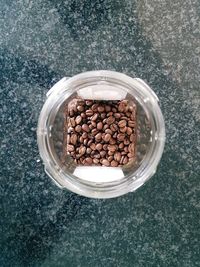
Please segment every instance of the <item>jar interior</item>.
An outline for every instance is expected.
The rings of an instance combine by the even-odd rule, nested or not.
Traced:
[[[152,142],[154,139],[154,133],[149,116],[148,111],[137,97],[132,92],[128,91],[122,85],[105,82],[102,83],[96,82],[88,84],[78,85],[71,95],[64,96],[57,107],[52,111],[48,121],[47,136],[49,146],[49,150],[54,161],[60,169],[64,173],[78,179],[84,181],[96,183],[107,183],[121,180],[127,177],[132,177],[132,179],[137,179],[136,172],[146,159],[146,156],[151,148]],[[75,163],[72,157],[63,153],[64,141],[64,125],[65,119],[64,112],[65,106],[69,104],[72,100],[77,98],[97,100],[128,100],[136,105],[136,127],[137,131],[135,160],[125,165],[118,167],[88,166],[80,166]]]

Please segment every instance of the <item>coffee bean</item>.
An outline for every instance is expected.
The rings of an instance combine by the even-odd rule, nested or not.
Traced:
[[[92,164],[93,161],[92,158],[88,157],[86,158],[85,159],[85,163],[90,164],[88,165]]]
[[[86,114],[85,113],[81,113],[80,115],[83,119],[86,118]]]
[[[101,157],[105,157],[106,153],[106,151],[102,150],[101,152],[100,150],[100,155]]]
[[[78,126],[81,122],[82,120],[82,117],[80,115],[76,117],[75,121]]]
[[[103,123],[102,122],[98,122],[97,124],[97,128],[98,130],[102,130],[103,126]]]
[[[112,135],[114,133],[110,130],[112,129],[107,129],[106,128],[105,133]]]
[[[107,115],[107,117],[111,117],[113,114],[113,112],[108,112]]]
[[[98,117],[98,114],[96,113],[92,116],[91,121],[96,121]]]
[[[102,135],[103,134],[99,133],[95,135],[95,140],[97,141],[101,140]]]
[[[133,143],[131,143],[128,147],[128,151],[131,153],[133,153],[135,149],[135,147]]]
[[[77,109],[79,112],[83,112],[84,110],[84,106],[79,106],[81,105],[77,106]]]
[[[116,144],[116,140],[115,139],[111,137],[109,141],[110,144],[112,145]]]
[[[118,126],[121,128],[124,128],[125,127],[127,123],[126,120],[121,120],[118,122]]]
[[[96,122],[95,121],[91,121],[92,126],[95,128],[96,126]]]
[[[128,163],[128,157],[125,156],[122,163],[124,164],[124,165]]]
[[[116,124],[112,124],[111,123],[110,128],[113,132],[116,132],[118,130],[118,126]]]
[[[99,153],[97,152],[92,156],[95,158],[100,159],[101,157]]]
[[[112,160],[110,164],[112,167],[117,167],[118,166],[118,162],[114,160]]]
[[[102,150],[103,146],[103,145],[99,143],[99,144],[96,145],[96,149],[100,151]]]
[[[105,111],[108,112],[110,112],[111,111],[111,107],[108,105],[105,106]]]
[[[103,147],[104,150],[107,150],[108,149],[108,145],[106,144],[104,144]]]
[[[94,137],[98,132],[98,130],[96,128],[91,131],[91,132]]]
[[[78,138],[76,134],[72,134],[70,139],[70,143],[74,145],[76,144]]]
[[[109,128],[109,125],[107,124],[106,123],[103,127],[103,129],[104,131]]]
[[[94,157],[93,162],[94,164],[98,164],[99,163],[99,159],[95,158]]]
[[[81,136],[80,135],[79,142],[82,143],[83,143],[85,139]]]
[[[87,132],[91,131],[90,130],[87,124],[83,124],[82,127],[83,130]]]
[[[132,133],[132,129],[129,127],[127,127],[126,133],[129,135],[133,134]]]
[[[97,111],[101,113],[104,112],[104,110],[105,110],[103,106],[98,106],[97,110],[99,110]]]
[[[113,113],[116,113],[117,111],[117,109],[113,107],[112,110]]]
[[[113,138],[117,139],[115,138],[117,138],[117,134],[119,133],[115,132],[113,135]]]
[[[70,152],[74,151],[74,146],[73,145],[69,145],[68,143],[67,147],[67,151]]]
[[[121,116],[121,114],[119,113],[115,113],[113,116],[117,119],[119,119]]]
[[[128,122],[128,126],[131,127],[135,127],[135,121],[129,120]]]
[[[130,142],[128,138],[125,138],[124,141],[124,145],[126,145],[130,144]]]
[[[126,127],[121,127],[120,130],[120,132],[125,133],[127,131],[127,127],[125,126]]]
[[[137,137],[133,134],[131,134],[130,137],[130,142],[134,142],[136,138]]]
[[[88,141],[88,139],[84,139],[83,144],[86,145],[87,145]]]
[[[109,117],[108,117],[106,121],[108,125],[112,124],[113,122],[114,124],[115,118],[111,116]]]
[[[93,110],[89,109],[90,110],[86,110],[85,114],[87,114],[85,115],[89,117],[93,115]]]
[[[86,153],[89,154],[91,153],[92,149],[88,147],[86,150]]]
[[[99,105],[100,104],[94,104],[92,105],[92,109],[95,113],[96,112]]]
[[[101,113],[100,116],[103,120],[104,119],[106,118],[106,113]]]
[[[114,151],[108,151],[107,155],[108,153],[108,156],[113,156],[114,155]]]
[[[114,159],[118,162],[120,162],[121,157],[121,153],[119,152],[115,152],[114,157]]]
[[[93,100],[86,100],[86,104],[87,106],[91,106],[93,104]]]
[[[130,152],[126,155],[130,158],[133,158],[134,157],[134,153],[132,151],[130,154]]]
[[[107,158],[110,163],[113,159],[113,156],[110,156]]]
[[[73,127],[75,127],[76,123],[74,118],[70,118],[69,121],[70,125]]]
[[[90,148],[93,150],[97,149],[96,148],[96,147],[95,143],[91,143],[93,144],[90,144]]]
[[[125,134],[121,133],[120,132],[117,136],[117,139],[120,141],[124,141],[125,137]]]
[[[109,142],[110,138],[111,138],[111,134],[107,133],[105,136],[104,140],[105,142]]]
[[[110,166],[110,162],[108,160],[104,159],[102,161],[102,165],[107,166],[107,167]]]
[[[120,143],[118,147],[119,147],[119,148],[121,151],[124,147],[124,143]]]
[[[116,151],[116,146],[114,145],[108,145],[108,150],[113,152]]]
[[[85,146],[81,146],[79,149],[79,154],[81,155],[85,154],[86,150],[86,147]]]

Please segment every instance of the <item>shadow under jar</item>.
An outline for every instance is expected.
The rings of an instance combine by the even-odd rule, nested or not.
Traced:
[[[47,94],[47,99],[40,114],[37,131],[38,144],[41,157],[43,160],[46,172],[59,187],[67,189],[84,196],[96,198],[110,198],[119,196],[134,191],[150,178],[155,172],[163,152],[165,140],[165,129],[163,116],[158,104],[158,98],[149,86],[143,80],[136,78],[132,78],[121,73],[102,70],[104,71],[92,71],[79,74],[71,78],[64,78],[54,85]],[[81,100],[103,101],[103,103],[120,103],[120,101],[125,101],[137,109],[135,119],[136,123],[135,132],[136,138],[134,141],[134,159],[124,164],[119,164],[116,166],[105,166],[108,164],[82,164],[78,161],[65,149],[69,143],[67,137],[69,124],[65,121],[69,119],[70,115],[66,113],[66,107],[70,107],[71,103],[76,99]]]

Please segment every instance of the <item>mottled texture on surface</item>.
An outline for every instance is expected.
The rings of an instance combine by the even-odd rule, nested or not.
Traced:
[[[0,266],[5,267],[41,266],[46,267],[91,267],[174,266],[191,267],[200,266],[200,114],[200,31],[200,4],[198,0],[183,1],[133,0],[96,0],[92,1],[58,0],[15,1],[3,0],[0,4],[0,98],[0,198],[2,206],[0,210]],[[87,70],[106,69],[119,71],[146,80],[159,96],[166,123],[167,140],[164,153],[156,175],[144,186],[136,192],[116,199],[106,200],[87,199],[66,191],[62,191],[54,185],[44,172],[42,163],[39,158],[36,140],[37,119],[48,89],[63,76],[70,76]]]

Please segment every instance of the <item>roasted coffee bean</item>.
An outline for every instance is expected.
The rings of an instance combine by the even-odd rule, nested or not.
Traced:
[[[135,127],[135,121],[129,120],[128,122],[128,126],[131,127]]]
[[[79,154],[81,155],[85,154],[86,150],[86,147],[85,146],[81,146],[79,149]]]
[[[132,129],[129,127],[127,127],[126,133],[129,135],[133,134],[132,133]]]
[[[90,148],[93,150],[96,150],[96,146],[95,143],[91,143],[93,144],[90,144]]]
[[[117,111],[117,109],[113,107],[112,110],[113,113],[116,113]]]
[[[120,147],[118,148],[122,150],[124,147],[124,143],[120,143],[118,147]]]
[[[101,143],[99,143],[96,145],[96,149],[100,151],[102,150],[103,146]]]
[[[86,102],[85,102],[87,106],[91,106],[93,104],[93,100],[86,100]]]
[[[125,156],[122,163],[124,164],[124,165],[128,163],[128,158],[129,157]]]
[[[101,157],[99,153],[97,152],[92,156],[95,158],[100,159]]]
[[[99,133],[95,135],[95,139],[96,141],[100,141],[102,137],[102,135],[103,134]]]
[[[118,162],[117,162],[114,160],[112,160],[110,164],[112,167],[117,167],[118,166]]]
[[[96,128],[91,131],[91,132],[94,137],[98,132],[98,130]]]
[[[112,155],[107,158],[110,163],[113,159],[113,156]]]
[[[120,132],[125,133],[127,131],[127,127],[125,126],[126,127],[121,127],[120,130]]]
[[[91,117],[93,114],[93,110],[89,109],[90,110],[86,110],[86,113],[85,111],[86,116]]]
[[[129,145],[130,143],[129,139],[127,138],[125,138],[124,141],[124,145]]]
[[[81,113],[80,115],[83,119],[86,118],[86,114],[85,113]]]
[[[84,139],[83,144],[86,145],[87,145],[88,141],[88,139]]]
[[[121,153],[119,152],[115,152],[114,157],[115,161],[120,162],[121,158]]]
[[[87,144],[88,148],[93,142],[93,139],[90,139]]]
[[[98,164],[99,163],[99,159],[95,158],[94,157],[93,162],[94,164]]]
[[[113,132],[116,132],[118,130],[118,126],[116,124],[112,124],[111,123],[110,128]]]
[[[133,134],[131,134],[130,137],[130,142],[134,142],[136,138],[137,137]]]
[[[88,157],[86,158],[85,159],[85,163],[90,164],[88,165],[92,164],[93,161],[92,158]]]
[[[104,131],[109,128],[109,125],[107,124],[106,123],[103,127],[103,129]]]
[[[108,151],[107,155],[108,153],[108,156],[110,156],[114,155],[114,151]]]
[[[106,144],[103,145],[103,150],[107,150],[108,149],[108,145]]]
[[[106,113],[101,113],[100,116],[103,120],[104,119],[106,118]]]
[[[107,117],[111,117],[113,114],[113,112],[108,112],[107,115]]]
[[[89,126],[87,124],[83,124],[82,127],[83,131],[88,132],[90,131]]]
[[[105,111],[105,108],[102,106],[98,106],[97,109],[99,113],[101,113]]]
[[[108,125],[112,125],[110,124],[114,123],[115,119],[113,116],[109,116],[111,117],[108,117],[106,121]]]
[[[107,167],[110,166],[110,163],[107,159],[103,159],[102,161],[102,165],[107,166]]]
[[[121,133],[120,132],[117,136],[117,140],[122,141],[124,141],[125,137],[125,134]]]
[[[121,115],[120,113],[114,113],[113,117],[114,116],[117,120],[118,119],[122,116]]]
[[[96,113],[92,116],[91,120],[94,121],[96,121],[98,117],[98,114]]]
[[[113,138],[117,139],[115,138],[117,138],[117,134],[119,133],[115,132],[113,135]]]
[[[70,126],[75,127],[76,123],[74,118],[70,118],[69,121]]]
[[[113,133],[111,129],[107,129],[106,128],[105,133],[108,134],[112,135]]]
[[[86,153],[89,154],[91,153],[92,149],[88,147],[86,150]]]
[[[91,121],[91,125],[95,128],[97,124],[96,123],[95,121]]]
[[[100,104],[93,104],[91,109],[95,112],[96,112],[99,105]]]
[[[79,106],[81,105],[77,106],[77,109],[79,112],[83,112],[84,110],[84,106]]]
[[[79,142],[82,143],[83,143],[85,139],[81,136],[80,135]]]
[[[135,147],[133,143],[131,143],[128,147],[128,151],[131,153],[133,153],[135,149]]]
[[[77,125],[81,123],[82,119],[82,117],[80,115],[76,117],[75,121]]]
[[[125,127],[127,123],[126,120],[121,120],[118,122],[118,126],[121,128],[124,128]]]
[[[74,146],[69,144],[67,146],[67,151],[70,152],[74,151]]]
[[[105,142],[109,142],[109,141],[111,138],[111,134],[107,133],[105,136],[104,140]]]
[[[115,139],[111,137],[109,141],[110,144],[112,145],[116,144],[116,140]]]
[[[111,110],[111,106],[107,105],[105,107],[105,111],[108,112],[112,111]]]
[[[133,158],[134,157],[134,153],[132,151],[130,154],[130,152],[126,155],[130,158]]]
[[[103,123],[102,122],[98,122],[97,124],[97,128],[98,130],[102,130],[103,126]]]
[[[76,144],[77,140],[78,139],[77,134],[72,134],[70,138],[70,143],[74,145]]]
[[[106,153],[107,152],[103,150],[101,151],[100,152],[101,157],[105,157]]]
[[[108,145],[108,150],[113,152],[116,151],[116,145]]]

